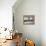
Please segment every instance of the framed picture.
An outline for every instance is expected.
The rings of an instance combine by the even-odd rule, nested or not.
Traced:
[[[35,16],[33,15],[24,15],[23,18],[23,24],[27,25],[31,25],[35,24]]]

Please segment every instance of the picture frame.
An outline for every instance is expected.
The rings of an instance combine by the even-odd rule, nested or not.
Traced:
[[[23,18],[23,24],[26,25],[31,25],[35,24],[35,16],[33,15],[24,15]]]

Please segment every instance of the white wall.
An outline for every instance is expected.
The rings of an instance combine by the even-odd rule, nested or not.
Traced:
[[[42,42],[42,46],[46,46],[46,0],[42,0],[41,3],[41,34]]]
[[[18,5],[17,8],[15,4],[13,7],[15,8],[12,10],[16,10],[12,12],[14,12],[15,20],[15,27],[18,31],[23,33],[25,38],[28,37],[26,38],[31,39],[35,41],[36,45],[37,46],[42,46],[40,45],[41,39],[41,33],[40,35],[41,31],[41,0],[23,0],[21,4],[16,4]],[[33,25],[24,25],[23,22],[23,16],[26,15],[35,15],[35,24]]]
[[[23,32],[25,39],[27,37],[29,39],[33,39],[36,43],[37,45],[35,46],[41,46],[40,44],[42,43],[42,46],[45,46],[46,46],[46,35],[45,37],[46,33],[46,27],[45,29],[46,25],[46,20],[45,22],[46,18],[46,12],[45,14],[46,10],[45,11],[46,7],[46,1],[44,0],[25,0],[27,1],[23,0],[22,3],[17,3],[13,6],[13,10],[15,18],[15,27],[19,32]],[[23,22],[23,16],[26,15],[33,15],[31,14],[35,15],[35,25],[24,25]],[[22,0],[20,0],[20,1],[21,1]],[[18,0],[18,2],[19,2],[19,1]],[[28,35],[27,36],[27,34],[28,34]]]
[[[12,28],[12,7],[16,1],[17,0],[0,0],[0,27],[6,27],[10,29]]]

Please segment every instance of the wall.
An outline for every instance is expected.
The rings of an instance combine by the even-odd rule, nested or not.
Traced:
[[[15,0],[0,0],[0,27],[6,27],[10,29],[12,28],[12,8],[13,4],[17,1]]]
[[[41,0],[22,0],[22,2],[21,3],[16,3],[16,5],[13,6],[14,20],[16,21],[14,23],[15,24],[15,28],[18,30],[18,32],[22,32],[24,35],[24,37],[30,39],[34,40],[36,44],[36,46],[41,46]],[[23,17],[24,15],[35,15],[35,24],[34,25],[25,25],[23,24]],[[21,1],[21,0],[20,0]],[[19,1],[18,2],[19,2]]]
[[[42,42],[42,46],[46,46],[46,0],[42,0],[41,3],[41,37],[42,39],[41,38]]]

